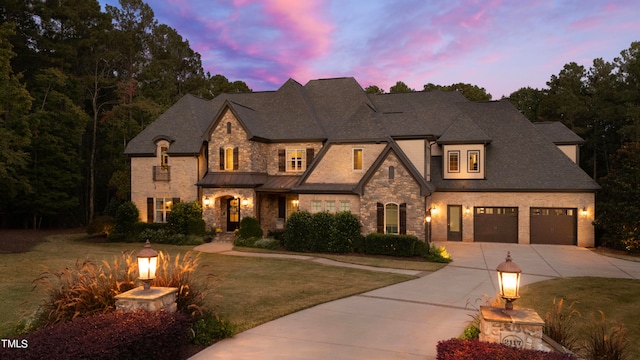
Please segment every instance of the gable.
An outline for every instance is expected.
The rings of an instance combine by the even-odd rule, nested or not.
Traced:
[[[332,143],[325,146],[320,153],[314,165],[304,179],[304,183],[329,183],[356,184],[361,180],[367,169],[371,167],[387,144],[384,143]],[[353,170],[353,155],[354,149],[362,149],[362,170]]]

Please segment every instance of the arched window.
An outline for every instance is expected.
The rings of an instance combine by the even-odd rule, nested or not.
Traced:
[[[400,223],[399,218],[399,212],[398,205],[394,203],[389,203],[385,205],[385,234],[399,234],[399,227]]]

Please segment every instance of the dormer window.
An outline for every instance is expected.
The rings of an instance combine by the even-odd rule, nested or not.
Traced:
[[[169,157],[167,153],[168,149],[168,147],[166,146],[161,146],[160,149],[160,164],[163,169],[166,169],[168,166]]]
[[[479,172],[480,170],[479,164],[480,160],[480,151],[476,150],[469,150],[468,152],[467,150],[468,156],[468,171],[471,172]]]

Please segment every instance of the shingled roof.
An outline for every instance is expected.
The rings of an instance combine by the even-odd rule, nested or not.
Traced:
[[[353,142],[390,141],[394,139],[411,138],[437,139],[439,144],[486,143],[486,178],[481,180],[442,180],[442,157],[432,157],[432,184],[439,190],[462,191],[518,191],[531,190],[554,191],[581,191],[599,189],[598,185],[553,144],[579,144],[583,140],[560,123],[531,123],[507,101],[487,102],[470,102],[459,93],[434,91],[375,95],[366,93],[354,78],[311,80],[304,86],[291,78],[275,91],[248,93],[223,94],[209,101],[190,95],[185,96],[145,129],[128,144],[124,153],[133,156],[154,156],[156,149],[155,141],[162,138],[171,141],[169,155],[189,155],[199,153],[209,134],[226,109],[231,110],[245,128],[251,140],[269,142],[313,141],[334,142]],[[296,189],[300,191],[316,191],[301,182]],[[337,183],[340,191],[352,191]],[[207,184],[214,180],[206,179]]]

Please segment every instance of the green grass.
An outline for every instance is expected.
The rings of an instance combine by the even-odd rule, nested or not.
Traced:
[[[429,262],[422,259],[410,259],[394,258],[387,256],[367,256],[335,254],[319,253],[304,253],[303,255],[311,257],[324,258],[340,262],[374,267],[421,271],[433,272],[438,270],[447,265],[444,263]],[[302,255],[300,253],[270,250],[258,248],[244,247],[234,247],[234,251],[245,252],[263,253],[286,254]]]
[[[207,305],[218,311],[221,317],[236,324],[239,332],[277,318],[318,304],[415,278],[410,276],[321,265],[308,261],[280,259],[249,258],[215,254],[202,253],[199,268],[194,275],[208,287]],[[140,251],[143,245],[139,243],[97,243],[88,241],[85,234],[52,236],[26,253],[12,254],[0,254],[0,306],[0,334],[6,334],[12,330],[21,313],[35,310],[43,297],[41,293],[32,290],[32,281],[42,273],[45,266],[53,271],[73,266],[77,261],[88,259],[98,264],[105,260],[110,262],[123,251]],[[154,249],[167,252],[172,256],[192,250],[193,246],[176,246],[153,244]]]
[[[592,314],[599,318],[598,311],[602,311],[607,321],[613,323],[624,324],[628,331],[629,359],[640,359],[640,280],[584,277],[576,278],[560,278],[527,285],[521,289],[521,298],[515,302],[516,306],[534,308],[540,315],[544,319],[546,313],[550,311],[554,299],[564,299],[565,307],[573,303],[573,308],[580,312],[581,317],[577,322],[580,334],[586,330],[592,321]]]

